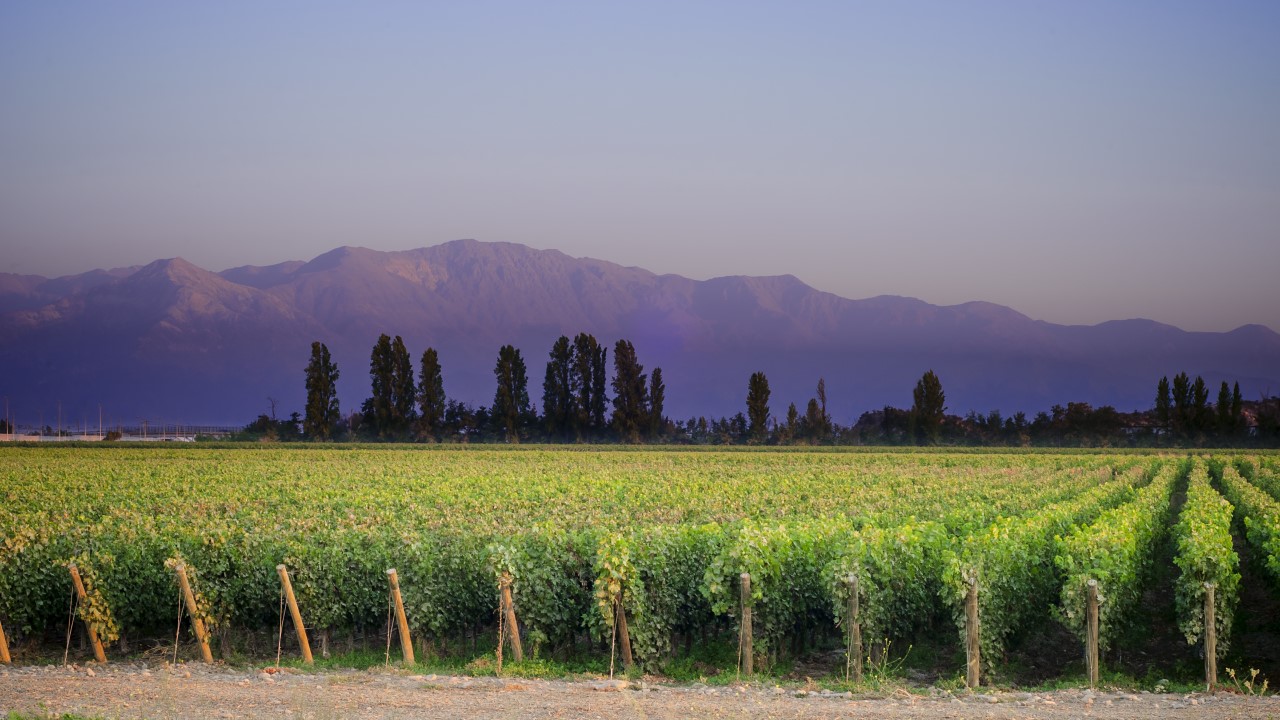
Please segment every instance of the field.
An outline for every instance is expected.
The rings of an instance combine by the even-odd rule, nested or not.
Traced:
[[[62,649],[73,590],[67,567],[75,564],[87,587],[76,613],[109,642],[140,643],[173,635],[180,600],[173,567],[184,562],[196,592],[196,609],[224,654],[275,651],[278,627],[288,627],[276,565],[285,564],[310,635],[338,648],[369,636],[390,643],[387,568],[397,568],[408,624],[422,656],[492,659],[500,627],[498,583],[508,577],[523,646],[531,657],[607,668],[617,654],[622,617],[638,671],[678,674],[697,658],[703,673],[742,671],[781,673],[836,652],[850,655],[820,669],[836,678],[887,665],[907,645],[929,646],[942,681],[960,680],[976,654],[983,683],[1016,679],[1030,644],[1052,643],[1056,665],[1038,678],[1084,674],[1090,580],[1100,598],[1097,642],[1103,668],[1121,665],[1151,633],[1176,640],[1160,647],[1184,660],[1165,663],[1195,681],[1207,634],[1216,636],[1216,657],[1235,663],[1274,663],[1277,650],[1252,620],[1242,629],[1237,617],[1270,613],[1280,588],[1280,467],[1274,455],[758,451],[544,448],[132,447],[0,448],[0,618],[19,663]],[[751,613],[749,651],[744,649],[742,616]],[[1171,618],[1153,616],[1153,603],[1168,606]],[[1215,588],[1212,606],[1206,604],[1206,582]]]

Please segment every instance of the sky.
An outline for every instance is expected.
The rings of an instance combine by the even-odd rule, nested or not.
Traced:
[[[692,277],[787,274],[841,296],[909,295],[937,304],[990,300],[1047,321],[1079,325],[1142,316],[1193,330],[1228,330],[1247,323],[1280,323],[1280,2],[663,2],[51,2],[0,2],[0,271],[55,276],[180,256],[210,270],[310,258],[343,244],[398,251],[462,238],[514,242]]]

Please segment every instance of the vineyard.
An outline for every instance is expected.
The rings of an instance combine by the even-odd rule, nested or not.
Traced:
[[[941,634],[950,637],[971,685],[999,673],[1008,649],[1033,629],[1056,621],[1078,637],[1080,654],[1061,659],[1096,676],[1098,662],[1121,652],[1124,632],[1142,613],[1143,590],[1166,546],[1171,548],[1178,629],[1190,648],[1214,647],[1206,667],[1229,652],[1242,572],[1232,538],[1245,542],[1271,595],[1280,592],[1280,464],[1274,456],[1219,454],[1201,457],[1113,454],[599,450],[594,449],[140,448],[13,448],[0,449],[0,622],[11,645],[37,646],[66,631],[74,567],[85,592],[74,613],[106,644],[173,635],[180,566],[191,583],[193,610],[224,653],[255,633],[275,635],[283,617],[282,564],[306,629],[324,639],[388,633],[388,568],[396,568],[409,636],[435,653],[466,653],[479,635],[491,646],[503,631],[534,657],[617,652],[621,627],[626,662],[656,672],[697,643],[739,643],[738,669],[764,671],[819,646],[844,648],[851,676],[886,645]]]

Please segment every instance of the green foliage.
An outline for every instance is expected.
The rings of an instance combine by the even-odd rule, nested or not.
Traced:
[[[512,593],[517,615],[531,648],[532,657],[537,658],[544,645],[558,647],[571,642],[578,631],[588,624],[592,605],[591,590],[594,580],[593,564],[596,542],[591,531],[569,533],[549,522],[504,542],[491,543],[487,548],[494,579],[493,609],[498,607],[496,590],[504,574],[512,578]]]
[[[108,599],[102,590],[102,584],[99,578],[99,569],[111,570],[114,558],[109,554],[99,553],[91,557],[89,553],[80,553],[69,560],[64,567],[76,566],[85,592],[85,598],[77,604],[76,616],[93,628],[104,645],[108,645],[120,638],[120,630]]]
[[[605,640],[612,621],[599,599],[621,587],[636,657],[649,670],[668,663],[679,640],[706,634],[715,643],[735,626],[739,572],[751,572],[759,649],[775,656],[797,637],[830,635],[845,606],[843,576],[858,573],[865,637],[899,639],[921,631],[946,607],[938,602],[945,553],[954,551],[951,539],[984,531],[1002,518],[1031,518],[1077,498],[1084,505],[1116,468],[1143,465],[1123,456],[1067,454],[732,452],[573,449],[353,448],[289,446],[265,448],[0,448],[0,614],[7,630],[38,634],[65,622],[70,581],[64,563],[79,557],[118,627],[137,638],[172,625],[177,596],[170,560],[185,561],[204,617],[224,628],[274,632],[279,618],[280,586],[275,566],[288,565],[307,626],[335,631],[380,628],[387,619],[387,568],[396,567],[414,636],[444,644],[472,631],[493,632],[498,604],[496,578],[508,571],[527,650],[546,656],[590,635]]]
[[[1206,582],[1215,585],[1214,607],[1218,657],[1224,657],[1228,646],[1235,607],[1238,599],[1238,558],[1233,549],[1230,527],[1234,508],[1211,487],[1205,463],[1197,458],[1190,471],[1186,500],[1174,530],[1177,550],[1174,562],[1182,570],[1176,585],[1176,595],[1179,625],[1190,645],[1199,642],[1204,635]]]
[[[756,653],[769,652],[775,656],[786,635],[820,624],[830,626],[829,607],[821,572],[830,560],[828,554],[833,545],[829,541],[833,527],[830,523],[791,526],[764,524],[749,519],[729,530],[724,546],[705,569],[703,591],[714,613],[740,620],[741,600],[741,578],[744,574],[750,577],[750,596],[745,600],[752,608]],[[814,623],[814,615],[827,620]]]
[[[1057,546],[1055,538],[1078,523],[1085,523],[1132,497],[1134,485],[1145,482],[1149,471],[1143,467],[1135,467],[1119,478],[1105,482],[1069,499],[1049,505],[1042,510],[1023,516],[1001,516],[989,525],[961,537],[946,550],[942,562],[942,589],[953,612],[962,644],[965,637],[965,603],[970,584],[978,585],[981,655],[989,663],[1001,656],[1009,637],[1046,613],[1061,585],[1054,563]]]
[[[1096,579],[1099,604],[1099,647],[1104,650],[1132,618],[1142,593],[1142,585],[1157,544],[1168,530],[1171,494],[1178,479],[1186,470],[1185,465],[1166,462],[1159,469],[1150,483],[1138,491],[1134,500],[1104,513],[1091,524],[1077,525],[1064,535],[1057,537],[1057,553],[1053,561],[1064,576],[1058,618],[1083,641],[1086,637],[1087,581]]]
[[[859,618],[865,638],[898,638],[908,636],[926,624],[938,611],[938,595],[942,556],[947,544],[946,530],[937,522],[911,520],[890,528],[870,526],[832,533],[833,555],[823,569],[832,614],[840,625],[846,628],[850,577],[858,578]]]
[[[1242,520],[1248,542],[1264,559],[1265,565],[1274,580],[1280,585],[1280,504],[1275,499],[1242,478],[1236,469],[1228,465],[1222,469],[1222,486],[1225,497],[1235,508],[1237,517]]]

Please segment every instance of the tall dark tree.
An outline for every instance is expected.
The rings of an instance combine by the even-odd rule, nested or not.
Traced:
[[[1191,381],[1185,372],[1180,372],[1173,378],[1171,397],[1173,407],[1171,423],[1171,428],[1176,435],[1185,436],[1190,432],[1192,422],[1191,399]]]
[[[919,444],[935,444],[939,441],[945,410],[945,396],[939,379],[933,371],[929,370],[922,377],[913,391],[913,404],[910,414],[910,422]]]
[[[1231,403],[1231,391],[1230,387],[1226,381],[1222,381],[1220,385],[1217,401],[1215,405],[1216,417],[1216,430],[1218,435],[1225,437],[1231,434],[1232,426]]]
[[[780,440],[785,444],[789,444],[795,442],[800,429],[800,422],[798,412],[795,403],[791,402],[788,407],[787,413]]]
[[[1208,405],[1209,392],[1206,384],[1201,376],[1197,376],[1191,388],[1191,403],[1190,414],[1191,420],[1190,427],[1197,434],[1202,434],[1209,430],[1212,423],[1212,412]]]
[[[1239,383],[1234,382],[1231,400],[1231,435],[1237,437],[1244,433],[1246,425],[1243,410],[1243,403]]]
[[[649,408],[650,426],[648,430],[648,435],[651,440],[658,440],[665,434],[666,420],[664,416],[665,388],[661,368],[655,367],[650,377],[648,402]]]
[[[519,442],[521,433],[532,415],[527,387],[527,376],[526,367],[519,350],[510,345],[505,345],[500,350],[494,372],[497,384],[493,406],[491,412],[494,425],[497,431],[503,434],[507,442]]]
[[[306,369],[306,390],[307,396],[305,417],[303,423],[304,432],[307,437],[317,440],[331,440],[341,417],[336,389],[336,382],[339,376],[338,368],[332,359],[329,350],[323,343],[317,341],[312,343],[310,361]]]
[[[762,372],[754,372],[749,379],[746,403],[749,428],[748,432],[751,443],[763,443],[767,437],[768,431],[769,405],[770,389],[766,375]]]
[[[575,406],[573,388],[573,347],[566,336],[560,336],[553,345],[546,368],[543,386],[543,415],[548,437],[563,441],[568,440],[574,426]]]
[[[810,444],[816,444],[822,441],[825,424],[824,417],[819,401],[815,398],[810,398],[806,406],[806,411],[801,423],[801,430],[800,435]]]
[[[607,347],[597,343],[591,357],[591,377],[590,420],[593,433],[598,436],[603,436],[607,426],[605,417],[606,409],[609,402],[606,392],[608,384],[607,375]]]
[[[394,365],[391,348],[391,338],[384,333],[380,335],[372,350],[370,363],[371,395],[362,406],[363,423],[368,425],[379,437],[385,437],[391,426],[394,409],[392,396]]]
[[[1163,376],[1158,383],[1155,405],[1155,411],[1157,422],[1161,428],[1166,431],[1170,430],[1172,418],[1172,399],[1169,382],[1167,376]]]
[[[397,336],[392,340],[387,334],[381,334],[372,351],[370,369],[372,396],[361,405],[364,417],[381,439],[404,437],[416,417],[415,403],[416,392],[412,362],[401,337]]]
[[[570,380],[570,390],[573,396],[572,426],[577,439],[599,439],[605,428],[605,410],[607,403],[605,392],[607,380],[606,355],[607,351],[591,334],[579,333],[573,341],[573,355]]]
[[[398,436],[407,437],[417,419],[417,388],[412,358],[401,337],[397,335],[391,342],[392,372],[392,400],[394,416],[393,432]]]
[[[821,412],[821,422],[820,431],[817,439],[821,442],[826,441],[832,433],[832,424],[831,417],[829,413],[825,385],[825,379],[820,377],[816,390],[816,394],[819,404]]]
[[[614,394],[612,424],[616,433],[623,442],[635,443],[639,441],[641,432],[647,428],[649,414],[647,404],[648,394],[646,390],[647,377],[639,363],[632,342],[620,339],[615,345],[614,356],[614,365],[615,375],[612,385]]]
[[[421,437],[437,440],[442,439],[448,402],[443,388],[442,371],[435,348],[427,348],[421,357],[419,381],[417,391],[417,398],[420,411],[419,422],[419,433]]]

